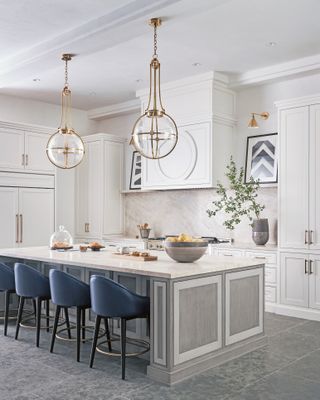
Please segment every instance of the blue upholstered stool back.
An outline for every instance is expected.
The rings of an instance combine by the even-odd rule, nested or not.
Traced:
[[[149,313],[150,305],[150,301],[148,297],[140,296],[131,292],[125,287],[117,283],[110,279],[101,276],[93,275],[90,281],[90,285],[92,309],[97,315],[108,317],[132,318],[150,314]]]
[[[80,307],[85,306],[90,307],[91,303],[90,296],[90,289],[89,285],[77,279],[71,275],[61,271],[51,269],[49,273],[49,278],[52,298],[52,302],[57,305],[65,307],[80,306]]]
[[[39,298],[50,299],[51,295],[50,292],[49,279],[41,273],[33,268],[25,264],[19,263],[15,263],[14,269],[15,281],[16,293],[20,296],[30,298]]]
[[[6,265],[2,263],[0,263],[0,291],[6,291],[6,290],[10,291],[14,291],[15,289],[15,285],[14,272],[13,268],[9,267]]]

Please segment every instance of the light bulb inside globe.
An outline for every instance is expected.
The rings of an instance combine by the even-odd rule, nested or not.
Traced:
[[[64,169],[68,169],[76,167],[82,161],[84,153],[84,144],[82,140],[78,134],[74,130],[70,129],[66,131],[61,129],[59,129],[56,133],[51,136],[48,142],[47,147],[47,155],[49,159],[56,167]]]
[[[172,118],[164,112],[158,113],[153,113],[149,111],[138,118],[133,128],[131,143],[140,154],[145,157],[151,159],[159,159],[168,156],[174,149],[177,143],[178,137],[178,132],[176,124]]]

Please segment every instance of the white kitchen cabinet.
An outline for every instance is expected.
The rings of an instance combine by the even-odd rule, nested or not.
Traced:
[[[281,279],[281,303],[284,304],[304,307],[308,307],[309,303],[309,293],[308,256],[302,253],[281,253],[281,265],[280,269]]]
[[[212,148],[212,123],[206,122],[182,126],[178,126],[179,136],[178,142],[173,152],[167,157],[157,160],[150,160],[142,157],[142,187],[146,189],[180,188],[195,187],[208,187],[212,186],[212,159],[208,150]]]
[[[0,170],[4,171],[27,172],[53,174],[55,170],[53,165],[48,159],[46,153],[46,146],[50,135],[40,133],[8,128],[0,128]]]
[[[316,309],[320,309],[320,255],[318,254],[310,254],[309,259],[309,288],[310,292],[309,299],[310,307]]]
[[[123,143],[104,141],[104,171],[105,177],[104,181],[103,208],[104,212],[103,217],[103,235],[121,234],[123,231],[123,197],[121,193],[123,186]]]
[[[308,247],[308,196],[309,184],[308,180],[309,162],[309,107],[299,107],[281,111],[280,124],[280,147],[279,170],[280,212],[279,210],[280,228],[280,244],[281,248],[303,249]]]
[[[20,188],[0,187],[0,218],[1,222],[0,245],[2,248],[9,247],[18,247],[47,245],[50,237],[54,230],[54,189],[32,188]]]
[[[105,235],[118,234],[122,234],[122,220],[123,216],[122,195],[123,163],[123,139],[112,135],[102,134],[96,134],[83,138],[85,143],[86,151],[85,156],[83,161],[76,170],[76,199],[75,210],[76,232],[77,239],[94,240],[99,240]]]

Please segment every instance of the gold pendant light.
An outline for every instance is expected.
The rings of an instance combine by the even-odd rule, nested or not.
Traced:
[[[154,29],[154,51],[150,65],[150,88],[148,105],[143,115],[140,116],[134,125],[130,142],[141,155],[149,159],[160,159],[169,155],[174,149],[177,143],[178,137],[178,131],[175,121],[166,113],[162,104],[160,88],[160,64],[157,53],[157,27],[161,25],[161,18],[153,18],[148,22]]]
[[[71,90],[69,89],[68,78],[68,62],[72,59],[73,55],[71,54],[63,54],[62,59],[65,63],[65,83],[62,92],[62,108],[61,123],[59,129],[50,138],[48,142],[46,151],[49,159],[56,167],[64,169],[70,169],[76,167],[82,161],[84,154],[84,143],[80,137],[71,126]]]

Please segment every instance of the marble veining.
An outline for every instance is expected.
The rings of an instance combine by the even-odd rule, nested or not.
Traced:
[[[156,191],[141,193],[135,193],[125,194],[125,234],[130,237],[135,237],[138,233],[137,224],[148,222],[152,229],[151,236],[162,236],[168,234],[177,234],[183,232],[195,235],[225,237],[228,238],[232,237],[235,241],[248,243],[252,243],[251,234],[251,228],[248,220],[244,220],[238,225],[234,231],[227,231],[222,224],[225,218],[222,212],[215,217],[209,218],[206,211],[211,205],[212,201],[217,199],[216,189],[195,189],[193,190],[186,190]],[[262,217],[269,219],[270,238],[268,243],[273,244],[277,243],[277,187],[260,188],[258,200],[267,207],[263,212]]]
[[[237,257],[233,258],[222,256],[205,256],[196,262],[192,263],[178,263],[172,260],[163,252],[154,252],[153,254],[158,256],[158,260],[146,262],[133,260],[126,260],[115,255],[110,251],[104,249],[98,252],[89,251],[85,253],[78,251],[64,251],[66,252],[53,251],[44,245],[43,247],[36,247],[5,249],[0,249],[0,256],[17,258],[70,265],[82,266],[83,267],[109,270],[136,274],[140,275],[166,278],[171,279],[235,270],[248,267],[261,265],[261,261],[247,258]]]

